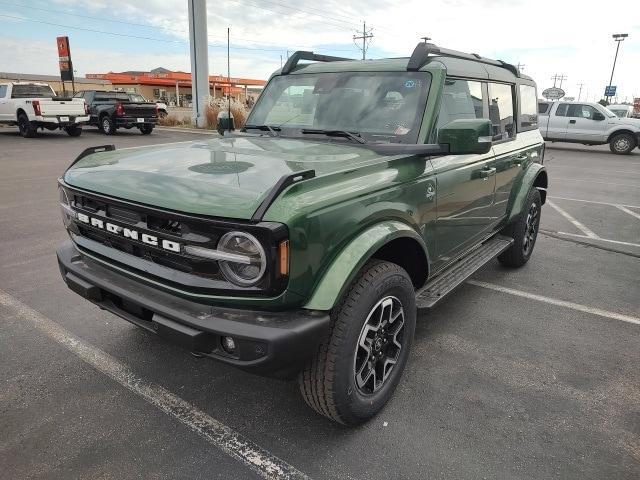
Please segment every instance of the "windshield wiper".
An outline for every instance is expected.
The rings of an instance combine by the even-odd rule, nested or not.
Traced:
[[[257,129],[263,131],[268,131],[270,135],[270,136],[275,137],[279,136],[278,131],[282,130],[277,126],[273,127],[265,124],[266,125],[246,125],[245,124],[244,129]]]
[[[352,132],[341,130],[335,130],[313,129],[302,129],[300,133],[307,134],[323,134],[327,136],[332,136],[349,138],[349,139],[358,143],[363,144],[367,143],[365,139],[361,137],[360,133],[356,132]]]

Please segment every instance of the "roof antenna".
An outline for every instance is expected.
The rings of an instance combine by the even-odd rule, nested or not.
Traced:
[[[227,46],[228,80],[228,131],[231,132],[231,126],[232,122],[231,118],[231,94],[230,71],[230,29],[228,26],[227,31]]]

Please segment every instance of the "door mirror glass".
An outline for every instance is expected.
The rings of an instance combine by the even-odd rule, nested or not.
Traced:
[[[486,153],[491,149],[492,139],[492,124],[490,120],[486,119],[459,119],[450,122],[440,128],[438,134],[438,144],[449,144],[449,154],[482,154]]]
[[[599,112],[595,112],[594,114],[593,112],[592,118],[593,120],[600,121],[605,120],[605,116],[601,113]]]

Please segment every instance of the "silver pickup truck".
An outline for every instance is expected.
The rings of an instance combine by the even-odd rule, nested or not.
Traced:
[[[640,144],[640,119],[626,118],[620,118],[605,107],[597,103],[583,102],[553,102],[539,101],[538,106],[539,118],[539,128],[545,140],[553,142],[561,142],[580,143],[586,145],[596,145],[609,144],[612,152],[616,154],[628,154]]]

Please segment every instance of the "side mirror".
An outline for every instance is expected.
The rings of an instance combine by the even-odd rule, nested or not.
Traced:
[[[601,113],[599,112],[595,112],[592,117],[592,120],[599,121],[605,120],[605,116]]]
[[[235,130],[235,124],[233,114],[229,115],[227,109],[220,111],[217,117],[217,125],[216,129],[220,135],[224,135],[224,131],[231,131]]]
[[[449,154],[485,154],[491,149],[492,141],[492,128],[491,121],[487,119],[460,119],[450,122],[439,129],[438,136],[438,144],[449,144]]]

